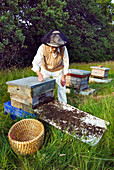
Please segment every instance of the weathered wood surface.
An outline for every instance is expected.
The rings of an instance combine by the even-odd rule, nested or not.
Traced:
[[[78,85],[76,84],[72,84],[67,82],[66,85],[66,87],[70,87],[73,88],[78,92],[80,92],[88,88],[89,87],[88,84],[82,84]]]
[[[38,81],[38,77],[28,77],[20,79],[7,82],[6,82],[8,90],[9,93],[16,94],[21,96],[25,96],[30,97],[32,98],[45,93],[47,92],[55,89],[55,80],[53,79],[49,79],[49,78],[44,80],[41,82]]]
[[[34,106],[40,103],[45,101],[47,97],[54,97],[54,90],[52,90],[50,91],[45,93],[32,98],[25,95],[23,95],[23,96],[11,93],[10,92],[10,96],[11,100],[15,100],[16,101],[27,105],[31,105]]]
[[[34,109],[39,105],[43,104],[44,103],[50,102],[50,101],[54,100],[54,92],[52,91],[50,92],[48,92],[41,95],[37,97],[33,98],[25,98],[25,95],[24,97],[23,95],[24,99],[22,99],[22,96],[14,95],[13,95],[9,98],[11,98],[11,105],[14,107],[24,110],[24,111],[32,113],[33,112],[33,108]]]
[[[66,76],[66,81],[71,83],[74,84],[82,84],[80,83],[84,84],[88,82],[88,77],[83,78],[79,78],[70,76]]]
[[[19,102],[15,100],[11,99],[11,104],[12,106],[23,110],[24,111],[31,113],[33,112],[33,110],[32,105],[27,105]]]
[[[34,114],[35,112],[37,114],[39,119],[43,120],[47,123],[59,129],[63,132],[67,133],[72,136],[75,137],[83,142],[84,142],[90,145],[95,145],[99,142],[102,137],[104,133],[107,129],[107,125],[109,125],[109,122],[106,121],[91,115],[72,106],[67,104],[61,103],[59,101],[55,100],[52,102],[50,102],[41,106],[34,110]]]
[[[76,78],[70,76],[66,76],[66,86],[68,87],[72,87],[76,89],[77,91],[81,91],[87,88],[88,88],[89,77],[83,78],[78,78],[74,77]]]
[[[104,78],[107,78],[108,76],[108,75],[110,68],[100,67],[94,66],[90,67],[92,68],[91,75],[92,76]]]
[[[69,72],[66,77],[66,86],[69,87],[73,87],[74,88],[79,92],[83,90],[88,88],[89,77],[91,72],[89,71],[74,69],[69,69]]]

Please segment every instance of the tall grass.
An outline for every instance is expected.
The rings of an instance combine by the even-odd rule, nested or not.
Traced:
[[[105,84],[98,84],[92,83],[88,85],[95,90],[94,94],[89,96],[84,96],[78,95],[72,92],[71,94],[67,94],[68,102],[69,104],[100,118],[110,122],[107,130],[100,141],[96,146],[90,146],[80,141],[75,138],[71,137],[67,134],[62,133],[60,130],[54,128],[43,122],[45,129],[45,138],[44,143],[42,148],[35,153],[31,155],[22,156],[20,155],[16,155],[12,150],[9,144],[7,135],[10,128],[14,123],[19,120],[12,120],[9,115],[4,115],[4,102],[10,101],[10,96],[7,92],[6,82],[12,80],[30,76],[36,76],[35,72],[32,72],[30,67],[22,69],[5,70],[1,70],[0,75],[0,169],[6,169],[11,170],[16,169],[23,170],[21,169],[28,170],[40,170],[44,169],[49,170],[60,170],[64,169],[73,170],[109,170],[113,169],[113,164],[114,160],[113,153],[114,148],[113,147],[113,124],[114,102],[114,94],[113,96],[114,89],[113,85],[114,81],[114,62],[106,62],[104,63],[88,63],[90,64],[82,63],[75,63],[70,65],[70,68],[75,68],[85,70],[91,70],[89,66],[96,65],[102,65],[111,68],[109,72],[109,78],[112,78],[112,82]],[[57,88],[55,91],[55,96],[57,99],[57,93],[56,95]]]

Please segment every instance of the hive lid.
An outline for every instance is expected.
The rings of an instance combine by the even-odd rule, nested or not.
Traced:
[[[24,78],[11,81],[6,82],[7,85],[18,86],[30,88],[30,89],[40,86],[51,83],[55,83],[55,80],[53,79],[47,78],[49,79],[45,79],[41,82],[38,81],[38,77],[30,76],[32,77],[28,77]]]
[[[89,67],[92,68],[104,70],[110,70],[110,68],[102,67],[94,66]]]
[[[92,74],[90,73],[92,72],[83,70],[75,69],[69,69],[69,73],[79,75],[85,75]]]

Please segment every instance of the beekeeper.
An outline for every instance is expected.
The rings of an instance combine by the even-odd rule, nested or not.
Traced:
[[[66,37],[63,33],[58,30],[52,30],[46,34],[41,40],[42,44],[38,49],[36,54],[34,58],[32,63],[33,65],[32,70],[37,73],[38,77],[38,80],[41,82],[45,78],[53,77],[55,79],[58,86],[58,92],[57,90],[58,99],[60,102],[67,103],[66,90],[66,74],[68,73],[69,65],[69,57],[66,45],[68,42],[67,38]],[[41,71],[40,69],[41,67]]]

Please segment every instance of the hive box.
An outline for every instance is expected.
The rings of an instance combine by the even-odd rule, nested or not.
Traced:
[[[75,88],[77,92],[79,92],[88,88],[89,86],[88,87],[89,77],[91,73],[90,71],[81,70],[77,69],[69,69],[69,72],[66,77],[66,85],[67,87],[71,87]]]
[[[92,71],[91,72],[91,76],[101,78],[107,78],[108,77],[108,73],[110,69],[110,68],[101,67],[97,66],[91,66]]]
[[[7,82],[6,81],[8,91],[10,94],[11,101],[11,105],[15,107],[20,108],[27,112],[32,110],[32,108],[34,108],[40,103],[45,102],[45,101],[53,98],[54,96],[55,80],[53,79],[46,79],[41,82],[38,81],[38,77],[27,77],[25,78],[19,79]]]

